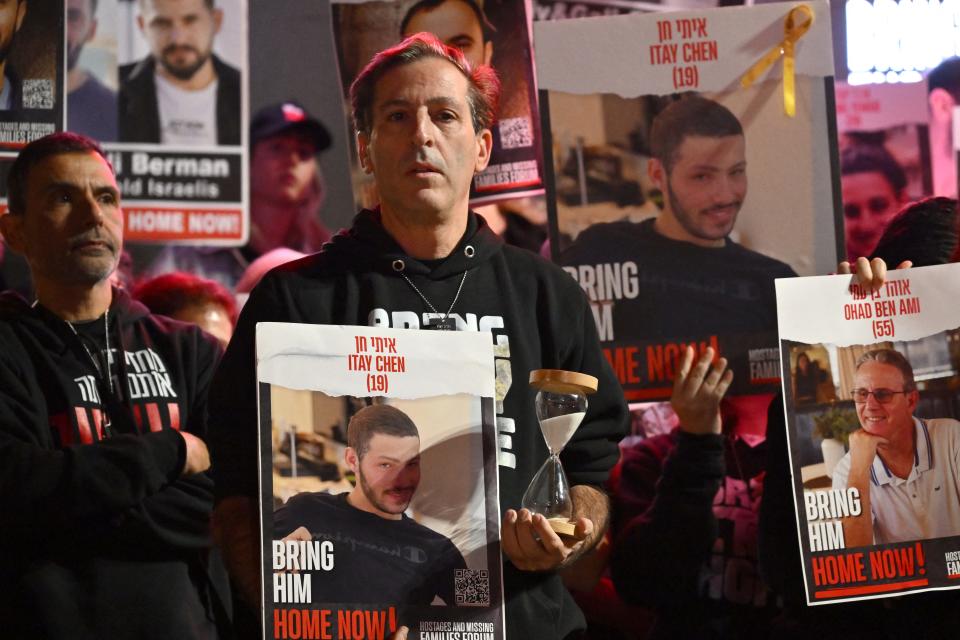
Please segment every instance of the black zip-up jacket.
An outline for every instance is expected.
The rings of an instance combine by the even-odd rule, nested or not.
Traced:
[[[215,341],[197,328],[149,313],[145,307],[115,288],[110,309],[110,345],[117,360],[124,399],[110,400],[108,388],[81,342],[65,321],[38,305],[31,306],[13,294],[0,297],[0,545],[4,558],[0,565],[0,633],[4,638],[153,639],[214,637],[211,582],[206,559],[210,549],[209,518],[213,500],[211,480],[205,473],[181,477],[187,448],[177,429],[205,436],[205,396],[219,353]],[[110,414],[111,429],[104,431],[105,414]]]
[[[118,95],[119,138],[121,142],[161,143],[161,124],[154,77],[156,62],[151,55],[138,62],[119,67],[120,89]],[[228,65],[215,55],[211,55],[218,82],[216,104],[217,144],[222,145],[241,145],[241,72]]]
[[[447,259],[428,265],[406,255],[381,226],[378,212],[362,211],[349,231],[338,234],[322,252],[272,270],[250,294],[211,391],[211,448],[219,496],[257,496],[257,424],[254,332],[258,321],[421,328],[430,309],[400,274],[404,273],[437,308],[446,311],[468,271],[453,313],[461,330],[490,331],[496,357],[501,509],[519,508],[523,492],[549,454],[535,415],[535,392],[527,383],[531,369],[554,368],[584,372],[599,377],[599,391],[590,397],[588,414],[561,456],[571,484],[602,485],[619,456],[617,444],[625,432],[627,411],[619,385],[599,346],[594,320],[586,299],[576,282],[559,268],[525,250],[504,245],[477,215],[471,214],[465,235]],[[504,559],[507,635],[513,638],[563,638],[584,624],[584,619],[556,574],[520,572]]]

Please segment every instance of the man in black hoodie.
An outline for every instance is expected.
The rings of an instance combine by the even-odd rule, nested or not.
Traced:
[[[479,217],[468,210],[471,177],[487,165],[499,82],[490,67],[472,69],[460,53],[427,34],[419,34],[376,56],[353,83],[351,96],[362,168],[374,176],[381,203],[377,210],[360,212],[350,230],[337,236],[322,252],[271,271],[251,294],[211,391],[211,445],[219,499],[215,519],[229,539],[224,542],[228,561],[251,604],[259,602],[259,548],[255,540],[257,481],[257,435],[254,333],[256,322],[271,321],[490,331],[496,354],[500,479],[507,635],[519,638],[565,638],[585,625],[582,617],[554,570],[572,563],[602,536],[607,522],[607,498],[599,489],[618,456],[617,443],[625,431],[626,409],[618,385],[600,349],[591,312],[576,282],[536,255],[503,245]],[[541,367],[580,371],[599,377],[599,392],[591,397],[588,414],[562,454],[571,485],[577,526],[575,537],[560,539],[541,516],[518,509],[524,491],[548,452],[534,416],[534,394],[527,384],[528,371]]]
[[[27,258],[38,298],[31,306],[15,295],[0,298],[0,512],[4,513],[0,536],[4,559],[0,566],[0,624],[5,638],[62,638],[213,639],[226,611],[217,606],[210,552],[209,520],[212,498],[208,452],[203,440],[206,392],[218,354],[216,343],[196,328],[153,315],[109,283],[121,251],[123,229],[120,196],[111,165],[93,140],[71,133],[57,133],[24,147],[8,176],[9,213],[0,218],[0,228],[10,247]]]

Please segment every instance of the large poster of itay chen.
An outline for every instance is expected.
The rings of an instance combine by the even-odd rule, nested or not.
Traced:
[[[174,3],[160,0],[67,0],[69,18],[67,32],[67,128],[100,140],[111,159],[124,200],[125,240],[132,242],[237,246],[246,243],[249,232],[247,197],[248,71],[247,0],[182,0]]]
[[[839,177],[836,173],[830,17],[826,1],[588,18],[534,23],[543,128],[552,255],[580,284],[590,298],[602,343],[629,401],[639,404],[669,399],[677,356],[688,343],[702,351],[711,346],[729,360],[735,378],[729,397],[758,400],[748,411],[757,415],[779,385],[773,280],[778,277],[835,270],[840,230],[836,229],[834,213],[839,210]]]
[[[824,604],[960,587],[960,350],[960,313],[953,302],[960,293],[960,264],[891,271],[884,286],[875,293],[862,288],[851,275],[777,280],[777,295],[784,393],[793,488],[807,600],[809,604]]]
[[[257,328],[260,423],[260,474],[265,638],[387,638],[403,625],[410,630],[409,638],[474,638],[490,640],[504,638],[492,344],[483,334],[377,329],[361,327],[260,323]]]
[[[397,44],[404,38],[419,32],[430,32],[447,44],[462,50],[470,66],[485,64],[493,66],[501,81],[501,98],[493,129],[493,148],[489,165],[474,177],[471,192],[471,204],[475,206],[505,199],[541,194],[543,190],[539,126],[527,3],[514,0],[391,0],[371,1],[335,0],[332,6],[334,35],[344,96],[348,95],[349,87],[364,66],[377,52]],[[358,205],[369,208],[375,206],[379,200],[372,178],[362,171],[356,149],[351,148],[354,193]]]

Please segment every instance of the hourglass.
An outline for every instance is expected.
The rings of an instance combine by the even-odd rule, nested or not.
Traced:
[[[592,376],[575,372],[551,369],[531,370],[529,383],[538,390],[536,398],[536,414],[550,454],[529,485],[522,498],[521,505],[532,512],[542,514],[557,534],[571,536],[576,532],[569,486],[559,455],[583,419],[587,409],[587,395],[597,391],[598,379]]]

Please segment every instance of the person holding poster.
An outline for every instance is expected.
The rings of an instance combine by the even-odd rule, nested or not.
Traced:
[[[467,566],[459,550],[446,536],[434,531],[405,515],[420,482],[420,437],[417,427],[406,413],[390,405],[382,404],[364,407],[349,420],[345,463],[355,474],[357,483],[351,492],[337,495],[322,492],[297,494],[274,513],[274,537],[286,540],[351,540],[355,543],[336,549],[337,559],[333,568],[317,576],[312,593],[314,601],[333,602],[347,594],[352,602],[430,605],[437,597],[446,605],[455,605],[454,572]],[[370,553],[370,549],[394,549],[398,545],[422,551],[417,554]]]
[[[4,296],[0,305],[0,508],[4,514],[0,537],[4,558],[0,571],[0,618],[5,639],[113,638],[215,640],[229,624],[221,595],[227,593],[226,574],[211,550],[210,519],[213,498],[205,436],[207,391],[220,350],[212,338],[196,328],[152,314],[109,281],[120,257],[123,235],[120,195],[111,165],[96,141],[65,131],[36,140],[21,151],[8,176],[9,212],[0,218],[0,229],[13,250],[25,254],[37,292],[33,305],[17,296]]]
[[[152,53],[143,60],[120,67],[119,117],[120,141],[193,146],[239,145],[241,141],[241,73],[213,54],[213,41],[220,29],[223,18],[222,10],[216,7],[213,0],[137,0],[139,9],[137,24]]]
[[[847,517],[843,522],[846,547],[853,547],[947,537],[960,535],[960,422],[952,419],[920,419],[913,416],[919,398],[912,367],[902,353],[886,348],[867,351],[857,362],[852,394],[861,428],[850,435],[850,449],[834,470],[833,489],[857,488],[862,507],[860,515]]]
[[[258,548],[253,529],[257,511],[257,409],[255,395],[237,389],[256,389],[254,337],[257,322],[269,321],[488,332],[496,347],[496,419],[499,436],[500,492],[507,638],[566,638],[586,623],[554,570],[572,564],[600,540],[607,524],[607,498],[599,488],[618,458],[617,442],[625,435],[627,411],[617,382],[601,351],[589,305],[579,286],[557,267],[528,252],[504,245],[468,207],[471,179],[489,163],[492,124],[498,92],[496,76],[488,66],[471,69],[460,51],[421,33],[375,55],[351,87],[351,101],[362,165],[375,181],[382,200],[378,209],[361,211],[349,232],[338,234],[320,253],[271,271],[251,293],[214,384],[210,410],[214,432],[211,447],[220,498],[216,519],[226,537],[223,549],[249,604],[259,603]],[[574,536],[559,538],[544,517],[519,508],[523,494],[548,452],[534,415],[534,391],[525,383],[529,370],[551,368],[581,371],[600,379],[584,419],[561,455],[570,481],[576,530]]]

